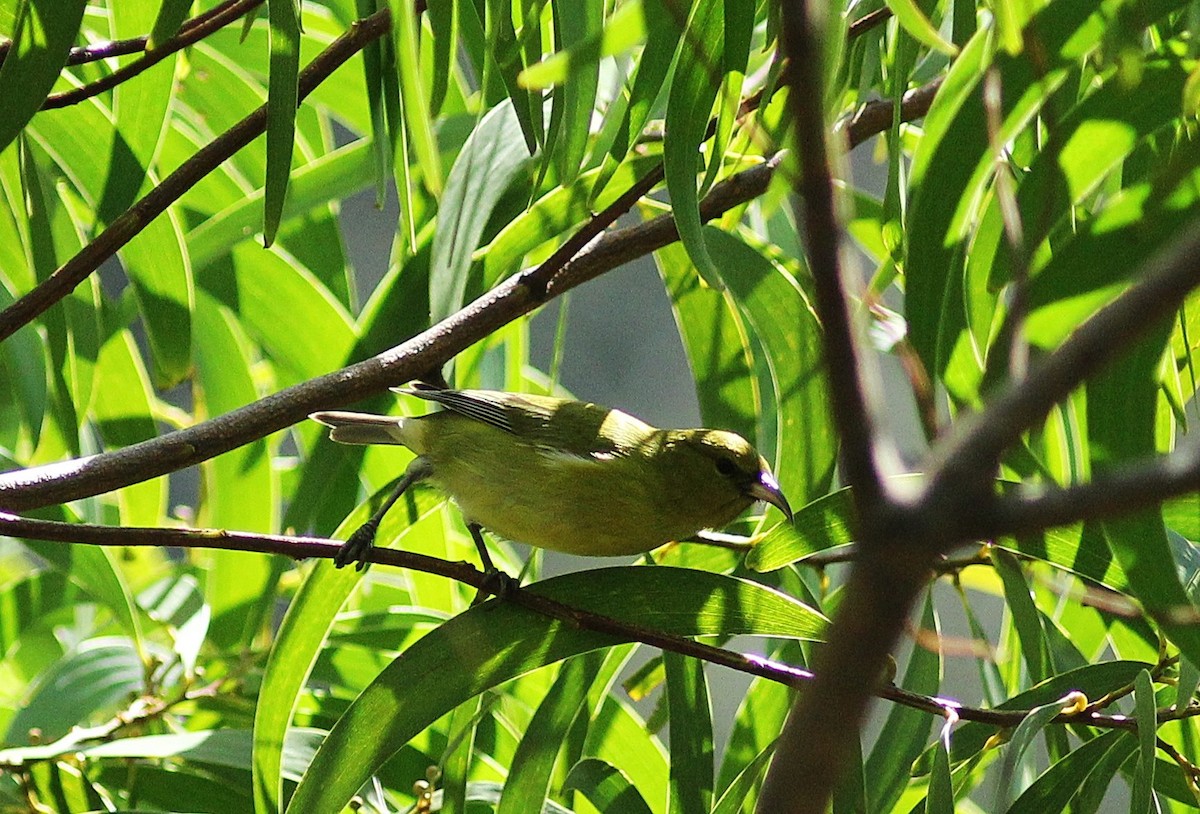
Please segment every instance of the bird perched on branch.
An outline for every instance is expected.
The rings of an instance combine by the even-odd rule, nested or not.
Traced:
[[[417,453],[392,495],[342,547],[334,560],[339,567],[355,561],[363,568],[381,518],[405,490],[416,481],[430,480],[460,507],[487,571],[494,571],[480,532],[482,526],[507,539],[568,553],[596,556],[631,555],[725,525],[756,501],[767,501],[791,519],[791,509],[767,464],[750,443],[736,433],[711,429],[657,429],[619,410],[573,400],[493,391],[444,389],[418,383],[405,392],[440,404],[445,410],[414,418],[336,411],[312,413],[311,418],[331,428],[330,439],[344,444],[400,444]]]

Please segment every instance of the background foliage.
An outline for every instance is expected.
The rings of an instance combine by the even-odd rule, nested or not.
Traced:
[[[870,264],[854,302],[876,352],[899,361],[888,403],[915,403],[929,441],[1014,379],[1136,280],[1143,262],[1193,226],[1200,206],[1195,31],[1200,4],[1178,0],[891,0],[829,4],[821,89],[786,87],[779,37],[790,4],[669,0],[470,2],[119,0],[8,0],[0,6],[0,35],[11,41],[0,74],[0,308],[78,268],[82,273],[29,318],[0,323],[0,457],[13,472],[127,447],[220,416],[398,345],[554,254],[578,229],[633,209],[641,223],[670,212],[680,239],[646,240],[635,226],[604,244],[625,259],[653,253],[694,375],[702,420],[758,440],[798,512],[792,527],[775,514],[746,517],[733,531],[763,537],[751,551],[675,546],[638,565],[610,566],[538,582],[533,594],[673,637],[744,643],[773,662],[804,669],[844,595],[842,561],[854,558],[852,499],[834,476],[838,437],[830,410],[813,284],[789,201],[795,160],[776,157],[790,122],[789,91],[823,108],[837,156],[868,138],[887,175],[881,196],[838,172],[846,229]],[[340,536],[367,517],[368,500],[404,467],[404,451],[335,447],[307,422],[257,435],[199,466],[199,480],[158,475],[33,512],[42,518],[113,526],[112,548],[0,537],[0,802],[6,810],[113,811],[338,811],[356,792],[369,810],[719,812],[751,811],[790,703],[803,674],[760,669],[728,721],[714,717],[708,671],[695,659],[629,642],[639,637],[568,624],[516,603],[470,605],[473,590],[423,570],[374,567],[366,575],[239,550],[123,546],[119,528],[183,526]],[[1104,806],[1183,811],[1199,804],[1196,713],[1200,515],[1194,495],[1139,514],[990,540],[938,562],[910,630],[895,683],[830,803],[835,811],[1095,811]],[[1004,456],[997,488],[1071,486],[1142,456],[1172,452],[1194,418],[1197,307],[1191,299],[1114,367],[1071,394]],[[492,331],[454,358],[453,384],[557,393],[557,371],[532,368],[526,320]],[[338,201],[366,188],[401,201],[388,270],[380,281],[359,280],[347,258]],[[387,519],[380,540],[449,561],[473,558],[454,507],[419,489]],[[345,34],[352,58],[313,87],[296,73]],[[495,542],[503,567],[537,582],[541,564]],[[376,386],[362,410],[421,410]],[[205,149],[244,142],[209,173],[192,170]],[[169,193],[157,218],[134,205],[160,183]],[[734,190],[731,204],[701,213],[700,201],[713,189]],[[943,673],[966,664],[979,679],[947,689]],[[237,123],[265,102],[265,135]],[[0,504],[32,509],[14,485]],[[121,232],[117,260],[95,248]]]

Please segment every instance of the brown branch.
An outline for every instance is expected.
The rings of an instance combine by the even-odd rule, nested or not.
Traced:
[[[142,57],[123,66],[96,81],[65,91],[49,95],[42,106],[43,110],[65,107],[98,95],[145,71],[172,54],[202,39],[240,17],[261,4],[264,0],[230,0],[204,18],[185,28],[153,50],[146,52]]]
[[[781,733],[756,808],[765,814],[823,814],[864,720],[877,680],[900,636],[914,600],[929,577],[933,551],[922,546],[922,530],[907,521],[881,481],[875,458],[875,437],[861,378],[841,263],[841,227],[837,220],[829,160],[826,151],[822,96],[824,81],[821,45],[826,4],[813,0],[783,6],[781,43],[789,61],[791,93],[789,99],[803,171],[795,190],[803,211],[798,215],[814,281],[814,305],[823,325],[825,369],[830,382],[830,401],[842,448],[841,463],[844,478],[854,489],[862,556],[853,566],[826,645],[816,653],[817,678],[799,697]],[[889,103],[887,124],[894,114],[894,103]]]
[[[945,499],[956,493],[962,495],[964,483],[975,481],[977,492],[990,492],[991,477],[1001,454],[1027,429],[1041,421],[1054,405],[1113,360],[1161,320],[1171,316],[1200,281],[1200,221],[1193,221],[1182,236],[1147,260],[1129,279],[1138,281],[1077,328],[1058,348],[1034,365],[1027,379],[1010,385],[980,413],[959,421],[958,431],[939,456],[941,463],[934,471],[930,486],[930,500]],[[977,508],[972,495],[972,512]]]
[[[265,103],[191,157],[130,208],[120,215],[97,237],[47,278],[0,313],[0,342],[4,340],[68,294],[107,259],[111,257],[196,183],[224,161],[265,131],[267,116]],[[358,22],[322,52],[300,73],[298,98],[303,99],[338,67],[368,44],[386,33],[391,25],[388,12],[384,10]],[[259,0],[239,0],[248,4]]]
[[[32,519],[0,511],[0,533],[6,536],[79,544],[110,546],[207,548],[283,555],[294,559],[333,558],[342,542],[325,538],[257,534],[208,529],[114,527]],[[577,627],[639,642],[796,688],[809,686],[814,674],[796,667],[702,643],[583,610],[539,594],[537,583],[506,594],[504,600]],[[1017,726],[1032,710],[1023,709],[987,709],[964,706],[945,699],[925,696],[889,684],[874,688],[878,697],[939,716],[951,709],[959,719],[1003,727]],[[367,554],[371,563],[411,569],[442,576],[484,591],[495,589],[495,581],[466,562],[453,562],[408,551],[375,547]],[[1070,709],[1053,720],[1058,723],[1084,724],[1103,728],[1136,729],[1136,717],[1104,715],[1091,710]],[[1156,711],[1160,723],[1200,715],[1200,705],[1179,709],[1167,706]],[[115,719],[99,731],[107,735],[129,721]]]
[[[148,40],[148,35],[126,39],[108,41],[70,48],[66,65],[78,65],[119,56],[129,55],[145,51]],[[175,37],[179,36],[198,26],[205,26],[215,17],[224,15],[229,7],[238,4],[242,0],[224,0],[212,8],[182,23]],[[0,44],[0,65],[6,59],[13,43],[9,40]],[[254,5],[260,5],[264,0],[257,0]]]
[[[892,16],[891,8],[884,6],[866,14],[850,23],[848,29],[848,39],[851,41],[884,23]]]
[[[802,171],[795,186],[800,205],[796,220],[802,225],[804,242],[814,285],[814,306],[823,327],[825,346],[825,371],[830,383],[832,410],[842,446],[841,464],[846,482],[854,488],[855,497],[866,506],[874,506],[884,492],[874,458],[874,434],[859,376],[860,362],[845,293],[842,264],[842,229],[836,215],[832,174],[826,144],[827,133],[820,96],[823,80],[819,32],[811,30],[816,16],[807,19],[802,6],[784,13],[783,39],[789,59],[784,82],[793,89],[789,95]]]
[[[1007,494],[996,496],[970,521],[977,525],[972,534],[980,540],[1032,532],[1085,520],[1098,520],[1121,516],[1143,508],[1160,505],[1163,501],[1200,490],[1200,443],[1187,438],[1176,451],[1142,463],[1132,462],[1112,471],[1096,475],[1091,481],[1062,488],[1048,487],[1023,487]]]
[[[0,474],[0,507],[15,509],[38,507],[94,495],[191,466],[299,422],[315,410],[348,404],[422,375],[499,328],[567,290],[679,239],[673,220],[667,215],[638,225],[605,233],[551,279],[542,298],[519,275],[512,277],[460,311],[409,340],[374,357],[279,392],[207,422],[131,446],[92,457]],[[700,205],[702,217],[708,220],[763,193],[780,161],[779,157],[718,183]]]
[[[895,104],[893,100],[877,100],[865,104],[851,117],[839,123],[835,129],[846,133],[850,146],[855,147],[875,135],[886,131],[892,124]],[[927,113],[936,95],[944,81],[944,76],[939,76],[925,85],[911,89],[904,93],[901,102],[901,121],[908,122],[921,118]]]

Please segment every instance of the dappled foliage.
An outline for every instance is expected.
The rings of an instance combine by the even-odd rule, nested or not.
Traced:
[[[380,0],[21,0],[0,5],[0,382],[0,598],[0,809],[24,811],[339,811],[357,794],[367,810],[737,812],[753,810],[785,719],[845,595],[846,563],[857,558],[854,500],[837,463],[846,423],[833,404],[840,338],[823,343],[830,270],[804,256],[822,237],[804,233],[791,199],[805,149],[788,135],[797,116],[823,116],[847,239],[847,301],[862,330],[863,378],[884,363],[889,389],[873,399],[883,478],[896,495],[919,491],[961,418],[1022,385],[1092,317],[1177,258],[1168,251],[1198,228],[1200,185],[1195,116],[1200,93],[1195,0],[863,0],[820,7],[823,87],[789,87],[784,32],[800,4],[663,0],[384,3]],[[880,720],[859,733],[831,806],[840,811],[1095,811],[1129,797],[1133,811],[1187,810],[1200,804],[1195,690],[1200,686],[1200,504],[1185,482],[1200,330],[1194,295],[1162,319],[1106,343],[1129,352],[1040,415],[986,472],[988,497],[1062,495],[1144,458],[1173,455],[1160,496],[1110,495],[1130,513],[1031,502],[1021,522],[933,557],[894,677],[879,677]],[[561,394],[556,370],[532,365],[527,314],[621,263],[652,254],[674,314],[704,423],[756,439],[797,511],[794,524],[759,508],[726,529],[754,547],[672,545],[643,560],[541,580],[541,558],[492,539],[497,564],[531,583],[526,598],[472,603],[476,591],[420,564],[338,571],[327,558],[294,563],[287,539],[247,551],[200,534],[149,547],[128,528],[194,528],[346,538],[408,461],[405,450],[335,446],[305,414],[348,403],[380,413],[425,409],[386,390],[445,367],[454,385]],[[475,560],[455,507],[422,486],[385,518],[379,543],[447,561]],[[377,281],[355,272],[339,202],[363,191],[399,204],[386,273]],[[744,691],[719,685],[703,658],[755,676]],[[917,415],[900,465],[888,414]],[[25,525],[10,510],[92,531]]]

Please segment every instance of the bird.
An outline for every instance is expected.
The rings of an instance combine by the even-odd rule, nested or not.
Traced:
[[[455,390],[418,382],[400,391],[435,403],[444,409],[420,416],[402,417],[343,411],[316,411],[309,418],[329,427],[331,440],[345,444],[388,444],[405,446],[416,455],[391,495],[338,550],[334,563],[340,568],[354,561],[358,570],[365,568],[380,520],[405,490],[418,481],[428,481],[447,495],[460,508],[487,572],[495,572],[482,538],[482,528],[507,539],[550,550],[592,556],[634,555],[726,525],[756,501],[769,502],[791,520],[793,511],[764,458],[740,434],[718,429],[658,429],[623,411],[572,399],[486,390]]]

